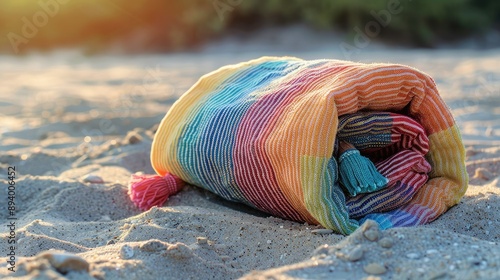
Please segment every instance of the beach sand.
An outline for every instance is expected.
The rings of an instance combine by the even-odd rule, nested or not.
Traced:
[[[221,66],[267,55],[281,55],[285,53],[255,52],[241,53],[220,49],[208,52],[127,57],[109,56],[85,57],[73,52],[21,57],[0,57],[0,162],[1,200],[0,279],[226,279],[402,279],[500,279],[500,66],[500,50],[378,50],[360,52],[355,59],[364,62],[392,62],[410,65],[433,76],[441,93],[459,124],[467,151],[467,169],[471,179],[468,191],[459,204],[428,225],[379,231],[376,224],[368,223],[348,237],[321,230],[319,226],[297,223],[273,217],[242,205],[225,201],[202,189],[188,186],[164,205],[141,213],[127,198],[127,185],[131,174],[136,172],[153,173],[148,156],[156,127],[173,102],[202,75]],[[15,167],[15,215],[11,216],[7,209],[8,167]],[[304,58],[344,58],[341,53],[324,50],[316,52],[299,51],[286,53]],[[15,255],[15,273],[8,269],[12,251]],[[10,249],[9,238],[14,233],[16,242],[14,250]],[[372,228],[375,236],[365,234],[366,228]]]

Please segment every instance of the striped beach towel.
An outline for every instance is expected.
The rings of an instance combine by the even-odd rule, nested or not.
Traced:
[[[162,205],[169,196],[178,191],[186,183],[204,188],[228,200],[244,203],[273,215],[287,219],[321,225],[342,234],[350,234],[366,219],[376,220],[383,228],[423,224],[432,221],[458,202],[469,184],[464,162],[465,155],[459,131],[449,110],[439,95],[432,77],[410,67],[392,64],[366,64],[335,60],[317,60],[309,61],[288,57],[263,57],[252,61],[223,67],[204,76],[173,104],[159,126],[152,145],[151,162],[158,176],[133,176],[129,191],[131,199],[143,210]],[[364,192],[348,192],[342,179],[342,164],[338,149],[340,140],[348,142],[365,158],[372,162],[384,180],[384,185]]]

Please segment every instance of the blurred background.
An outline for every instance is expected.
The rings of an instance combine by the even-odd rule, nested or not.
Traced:
[[[27,149],[57,151],[64,141],[69,141],[69,145],[98,146],[109,137],[125,136],[126,132],[138,128],[149,128],[158,124],[174,101],[193,85],[199,77],[222,66],[252,59],[262,56],[294,56],[306,59],[339,59],[366,62],[386,62],[410,65],[431,75],[439,86],[440,93],[450,107],[461,128],[464,139],[470,144],[491,144],[494,140],[500,147],[500,80],[500,1],[494,0],[271,0],[262,1],[241,0],[0,0],[0,145],[0,152]],[[60,166],[66,168],[68,164],[64,162]]]
[[[208,43],[229,38],[242,41],[251,36],[272,41],[283,29],[294,39],[290,43],[312,44],[316,42],[303,42],[308,33],[315,33],[322,38],[334,38],[345,45],[340,48],[359,47],[368,41],[384,43],[397,46],[427,48],[454,47],[490,48],[500,46],[500,1],[496,0],[373,0],[369,1],[353,0],[274,0],[262,1],[240,0],[186,0],[178,1],[156,0],[130,1],[122,0],[1,0],[0,6],[0,54],[23,54],[33,51],[47,51],[59,48],[79,48],[86,54],[111,53],[153,53],[177,51],[197,51]]]

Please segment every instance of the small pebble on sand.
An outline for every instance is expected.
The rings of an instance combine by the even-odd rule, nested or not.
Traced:
[[[385,238],[380,239],[378,243],[381,247],[386,248],[391,248],[393,245],[393,241],[392,239],[388,237],[383,237]]]
[[[419,259],[420,257],[421,256],[417,253],[410,253],[406,254],[406,257],[410,259]]]
[[[434,249],[428,249],[426,252],[427,255],[429,255],[438,253],[438,250]]]
[[[206,237],[197,237],[197,242],[199,245],[203,245],[208,243],[208,241]]]
[[[347,260],[353,262],[360,260],[363,256],[364,252],[363,248],[361,246],[357,246],[347,254],[346,257]]]
[[[120,252],[120,257],[123,259],[129,259],[133,257],[134,256],[134,252],[133,248],[128,245],[125,245],[121,247]]]
[[[363,233],[364,237],[370,241],[374,241],[378,240],[379,236],[379,231],[373,228],[368,230]]]
[[[382,278],[376,276],[371,275],[369,276],[362,279],[364,280],[381,280]]]
[[[87,183],[101,184],[104,183],[104,180],[99,176],[91,174],[88,174],[88,175],[84,177],[83,181]]]
[[[369,274],[378,275],[384,274],[387,270],[385,267],[377,263],[371,263],[363,267],[364,271]]]
[[[379,227],[378,223],[372,220],[366,220],[361,227],[361,229],[364,233],[365,232],[369,230],[372,230],[379,231]]]

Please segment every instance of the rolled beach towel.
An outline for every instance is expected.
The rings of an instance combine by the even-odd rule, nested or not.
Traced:
[[[366,219],[376,220],[383,228],[424,224],[434,220],[459,201],[466,191],[468,180],[464,162],[465,154],[459,131],[449,110],[439,95],[432,77],[410,67],[392,64],[366,64],[335,60],[319,60],[309,61],[288,57],[263,57],[252,61],[223,67],[204,76],[174,103],[160,124],[152,144],[151,161],[157,176],[133,176],[129,189],[129,196],[139,208],[146,210],[154,206],[161,206],[169,196],[180,190],[185,183],[201,187],[231,201],[241,202],[273,215],[296,221],[318,224],[342,234],[350,234]]]

